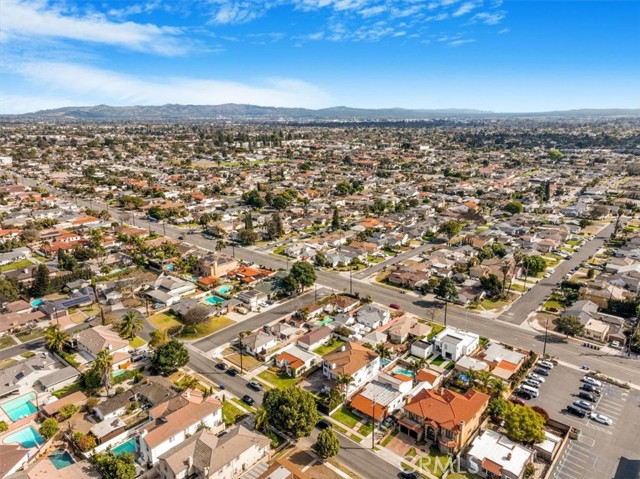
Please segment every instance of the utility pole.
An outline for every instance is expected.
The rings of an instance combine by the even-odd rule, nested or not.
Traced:
[[[445,304],[444,323],[445,328],[447,325],[447,313],[448,309],[449,295],[447,294],[444,299],[445,299]]]
[[[546,350],[548,333],[548,317],[545,322],[545,332],[543,350],[543,358],[546,354]]]
[[[352,284],[352,271],[353,269],[351,265],[350,264],[349,271],[349,285],[350,295],[354,294],[353,293]]]

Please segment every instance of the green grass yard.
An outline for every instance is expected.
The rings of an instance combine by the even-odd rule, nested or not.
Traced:
[[[295,385],[299,380],[299,378],[292,378],[286,375],[269,371],[263,371],[257,376],[260,378],[276,387],[280,389]]]
[[[320,355],[318,356],[323,356],[337,349],[344,344],[344,341],[338,339],[334,339],[332,343],[331,340],[328,344],[319,347],[312,351],[314,353]]]
[[[15,340],[11,337],[9,336],[4,336],[0,338],[0,350],[13,346],[17,344]]]
[[[13,270],[25,268],[32,266],[34,264],[28,259],[24,259],[22,260],[17,261],[1,266],[0,267],[0,272],[12,271]]]
[[[157,313],[150,316],[148,320],[155,328],[162,331],[170,329],[170,328],[180,326],[181,324],[174,315],[165,313]]]
[[[344,405],[339,409],[335,412],[331,417],[349,428],[354,428],[357,423],[361,421],[361,418],[351,411],[348,406]]]
[[[225,316],[218,316],[220,317],[215,317],[204,323],[199,324],[195,326],[195,332],[181,333],[178,337],[185,339],[196,339],[211,335],[212,334],[231,325],[235,322]]]
[[[138,336],[137,336],[130,340],[129,342],[129,346],[132,348],[138,348],[144,346],[146,343],[143,339]]]
[[[44,330],[40,328],[36,328],[28,332],[24,332],[16,334],[16,337],[23,343],[31,341],[38,338],[42,337],[44,333]]]
[[[245,413],[229,401],[224,401],[222,407],[222,412],[224,421],[226,426],[230,426],[235,424],[237,418]]]
[[[59,399],[73,393],[77,391],[84,391],[84,384],[82,380],[73,383],[58,390],[53,392],[52,395]]]

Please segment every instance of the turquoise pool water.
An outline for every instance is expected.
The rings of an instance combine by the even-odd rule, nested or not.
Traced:
[[[334,319],[333,317],[327,316],[326,318],[322,320],[319,324],[319,326],[323,326],[330,323],[334,321]]]
[[[30,448],[34,447],[38,444],[45,442],[45,439],[31,426],[20,430],[6,437],[3,442],[6,444],[19,442],[24,448]]]
[[[117,377],[127,372],[127,370],[123,369],[124,370],[119,370],[115,371],[112,375],[113,377]]]
[[[55,468],[59,470],[71,465],[75,462],[70,454],[65,450],[59,450],[48,456],[48,458],[53,464]]]
[[[215,290],[221,294],[226,294],[233,290],[233,286],[228,284],[224,284],[226,285],[222,285],[217,288]]]
[[[415,375],[416,374],[412,371],[405,369],[400,368],[396,368],[393,372],[395,374],[400,374],[413,378]]]
[[[37,408],[33,404],[31,400],[35,398],[35,393],[32,392],[14,399],[5,403],[0,406],[10,418],[14,422],[21,418],[28,416],[36,412]]]
[[[33,307],[37,307],[44,302],[44,300],[40,298],[32,301],[31,304]]]
[[[220,304],[224,302],[224,299],[221,298],[217,296],[211,296],[203,300],[207,303],[211,305],[215,305]]]
[[[129,453],[134,454],[137,452],[138,448],[135,438],[132,438],[112,449],[114,454],[118,454]]]

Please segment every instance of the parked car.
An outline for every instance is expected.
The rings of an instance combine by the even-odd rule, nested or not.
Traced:
[[[552,363],[548,361],[544,360],[538,362],[538,366],[549,370],[553,369],[554,367],[553,363]]]
[[[591,419],[601,424],[608,425],[608,426],[612,425],[612,420],[608,417],[604,415],[593,413],[590,415]]]
[[[223,362],[220,362],[216,364],[215,367],[220,370],[225,371],[228,369],[228,365],[227,364]]]
[[[532,393],[523,389],[518,389],[515,391],[515,395],[519,397],[524,399],[531,400],[534,396]]]
[[[537,368],[534,370],[534,374],[535,373],[542,376],[549,376],[549,370],[544,368]]]
[[[596,400],[595,396],[589,393],[585,392],[580,392],[578,395],[579,398],[582,399],[592,402],[596,402]]]
[[[226,370],[226,374],[227,374],[233,377],[237,376],[239,372],[238,370],[234,368],[231,368]]]
[[[572,405],[568,405],[567,408],[567,412],[582,418],[586,417],[587,413],[587,411],[579,407],[577,407]]]
[[[254,380],[251,381],[247,383],[247,387],[254,390],[255,391],[261,391],[263,390],[263,386],[258,382]]]
[[[420,475],[415,471],[410,470],[408,469],[404,469],[399,475],[401,478],[406,479],[420,479]]]
[[[389,307],[393,309],[400,310],[401,308],[398,304],[394,303],[390,303],[392,304],[389,304]]]
[[[594,411],[593,410],[593,405],[588,402],[584,400],[573,401],[573,405],[584,409],[590,412]]]
[[[600,395],[601,393],[601,389],[596,386],[589,384],[584,383],[581,387],[582,390],[593,394]]]
[[[545,382],[545,378],[538,374],[534,373],[530,373],[527,377],[528,377],[535,380],[540,382],[543,383]]]
[[[247,404],[247,405],[252,406],[255,404],[255,400],[249,396],[248,395],[244,395],[242,398],[242,401]]]
[[[178,240],[183,240],[185,239],[183,235],[179,235],[178,238]]]
[[[589,376],[584,376],[583,378],[583,382],[589,384],[599,387],[602,387],[602,382],[596,379]]]
[[[325,429],[332,428],[332,424],[328,421],[324,419],[322,419],[316,423],[316,427],[319,429],[323,430]]]

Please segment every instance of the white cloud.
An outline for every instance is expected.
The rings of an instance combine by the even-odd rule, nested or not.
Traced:
[[[46,2],[28,2],[21,0],[2,0],[0,12],[0,29],[2,33],[1,40],[5,42],[18,38],[26,38],[30,40],[39,37],[56,38],[119,46],[138,51],[152,52],[164,55],[174,55],[183,53],[185,48],[177,42],[175,36],[181,33],[178,29],[170,27],[161,27],[151,24],[143,24],[132,22],[115,22],[108,20],[103,14],[74,15],[51,6]]]
[[[64,63],[39,62],[26,64],[17,67],[17,71],[27,82],[36,86],[38,91],[42,91],[42,102],[49,108],[58,106],[108,104],[113,105],[157,105],[170,103],[193,104],[247,103],[256,105],[322,107],[329,106],[331,97],[318,87],[300,80],[281,78],[270,78],[257,85],[220,80],[176,77],[165,77],[158,79],[141,79],[128,75],[78,64]],[[39,104],[35,98],[21,106],[18,97],[3,91],[3,113],[33,111],[28,109],[31,105]]]
[[[470,12],[478,6],[476,3],[472,2],[465,2],[455,11],[452,14],[453,17],[457,17],[462,16]]]
[[[455,40],[448,43],[448,45],[455,47],[461,46],[465,44],[473,43],[476,41],[473,39],[458,39],[460,40]]]
[[[501,11],[496,12],[482,12],[477,14],[472,17],[471,22],[480,22],[484,23],[488,25],[495,25],[501,22],[505,17],[505,13]]]

